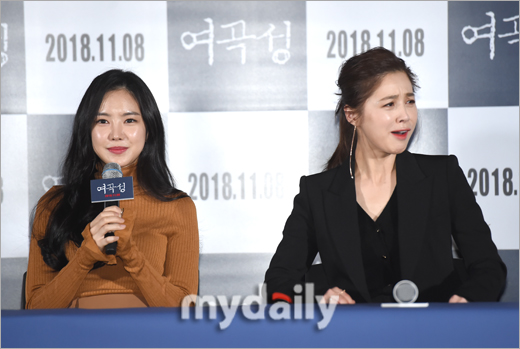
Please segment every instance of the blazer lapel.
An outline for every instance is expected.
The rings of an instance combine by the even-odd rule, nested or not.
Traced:
[[[407,151],[398,155],[396,160],[397,180],[398,207],[399,245],[400,253],[401,273],[402,279],[411,279],[420,256],[420,247],[424,238],[430,204],[432,185],[432,181],[430,177],[426,177],[419,167],[414,156]]]
[[[347,165],[341,165],[328,190],[324,190],[324,207],[329,229],[330,237],[333,243],[340,261],[350,279],[362,296],[368,301],[370,301],[370,297],[367,286],[364,271],[361,250],[361,246],[357,214],[357,207],[354,180],[351,179]]]

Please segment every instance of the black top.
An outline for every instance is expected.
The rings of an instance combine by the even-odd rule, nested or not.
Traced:
[[[491,238],[491,232],[476,201],[473,191],[455,156],[434,156],[415,154],[406,151],[396,156],[396,189],[397,213],[390,216],[397,217],[399,227],[398,232],[399,260],[401,279],[411,280],[417,285],[419,292],[418,302],[448,301],[453,293],[472,301],[497,301],[506,282],[506,269]],[[315,257],[319,251],[322,263],[319,268],[328,288],[337,287],[348,292],[357,303],[372,301],[364,271],[361,237],[356,198],[355,183],[351,177],[348,160],[338,167],[318,174],[302,177],[300,181],[300,192],[295,198],[292,212],[285,225],[282,239],[266,273],[267,298],[277,291],[292,297],[296,294],[294,287],[305,282],[307,273],[317,268],[310,268]],[[464,259],[464,266],[468,274],[467,278],[457,277],[452,252],[452,237]]]
[[[369,216],[359,204],[357,206],[363,265],[368,289],[373,302],[394,302],[392,293],[394,285],[400,280],[400,274],[398,240],[397,197],[395,189],[393,194],[380,215],[375,221]]]

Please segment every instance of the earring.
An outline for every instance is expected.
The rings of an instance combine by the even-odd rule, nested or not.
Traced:
[[[354,177],[352,171],[352,156],[354,141],[356,129],[356,126],[354,126],[354,130],[353,133],[351,146],[350,151],[349,164],[350,174],[352,179],[354,179]]]

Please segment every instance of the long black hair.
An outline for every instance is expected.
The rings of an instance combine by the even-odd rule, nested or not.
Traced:
[[[147,133],[147,138],[143,149],[138,158],[136,170],[137,181],[147,194],[162,201],[169,201],[187,196],[175,188],[174,181],[166,163],[165,135],[161,115],[155,99],[144,81],[132,72],[114,69],[97,76],[91,83],[82,99],[75,116],[68,150],[62,166],[62,185],[46,200],[41,200],[39,205],[48,205],[59,200],[53,209],[47,225],[44,238],[38,241],[44,261],[55,270],[61,270],[68,262],[65,253],[67,244],[72,241],[79,247],[83,240],[82,231],[103,209],[103,204],[90,204],[90,181],[94,176],[101,161],[93,149],[91,134],[102,102],[106,94],[111,91],[123,89],[129,92],[139,105]]]
[[[339,141],[338,146],[326,165],[327,170],[339,166],[349,156],[353,136],[354,126],[347,121],[344,112],[344,107],[347,105],[362,115],[364,103],[377,88],[383,79],[388,73],[399,72],[404,72],[410,80],[414,93],[418,88],[416,76],[401,58],[397,57],[393,52],[381,47],[376,47],[349,59],[342,64],[337,84],[341,92],[339,93],[340,97],[335,112],[336,117],[339,118]],[[354,149],[356,145],[354,142]]]

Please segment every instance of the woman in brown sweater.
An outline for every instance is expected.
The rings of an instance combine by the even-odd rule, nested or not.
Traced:
[[[119,70],[111,70],[95,78],[84,95],[75,117],[71,139],[63,167],[63,185],[51,188],[40,200],[37,206],[32,229],[26,289],[27,308],[68,308],[174,307],[179,306],[186,295],[197,294],[199,245],[196,211],[192,200],[184,193],[175,188],[165,160],[165,135],[160,112],[150,90],[136,74]],[[134,181],[134,199],[120,202],[120,206],[103,207],[102,203],[92,204],[90,198],[90,180],[101,177],[103,166],[111,162],[120,164],[124,176],[132,176]],[[118,241],[116,255],[105,254],[105,245]],[[113,230],[114,236],[106,235]]]

